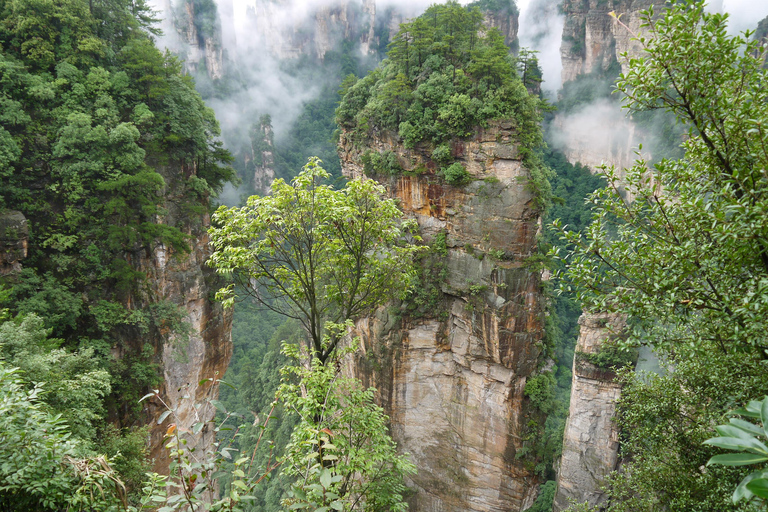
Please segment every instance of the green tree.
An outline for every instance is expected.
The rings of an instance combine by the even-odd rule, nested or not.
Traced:
[[[19,372],[0,362],[0,469],[0,507],[9,511],[49,510],[98,511],[116,510],[127,507],[125,488],[105,457],[88,455],[80,440],[72,436],[66,423],[59,414],[52,414],[39,399],[44,387],[42,383],[31,388],[19,377]]]
[[[315,357],[309,366],[301,362],[307,358],[296,346],[284,344],[284,352],[296,361],[283,369],[284,378],[276,397],[290,410],[298,414],[300,419],[291,436],[283,463],[283,472],[298,479],[285,503],[292,509],[355,511],[402,511],[408,508],[403,499],[406,489],[402,477],[415,473],[415,468],[408,460],[407,455],[398,455],[394,443],[387,432],[388,418],[374,400],[375,388],[364,389],[360,380],[342,376],[335,367],[354,350],[348,349],[334,353],[331,360],[323,364]]]
[[[729,496],[739,480],[737,471],[721,467],[700,471],[712,452],[700,444],[728,409],[768,390],[764,366],[768,312],[768,216],[768,181],[763,170],[768,168],[768,91],[765,86],[764,49],[746,35],[730,36],[726,33],[727,15],[706,13],[702,2],[689,0],[675,4],[659,17],[650,10],[642,15],[642,57],[629,59],[629,69],[617,82],[630,112],[660,109],[670,112],[689,130],[680,160],[664,160],[652,166],[639,159],[622,182],[608,169],[609,186],[591,196],[596,212],[584,236],[566,231],[563,237],[571,246],[568,280],[588,309],[626,313],[632,328],[627,344],[651,346],[672,371],[668,375],[643,378],[626,373],[620,418],[625,431],[624,453],[632,459],[624,474],[614,477],[610,511],[641,510],[663,506],[676,510],[735,510]]]
[[[213,217],[218,226],[211,229],[211,242],[215,250],[209,262],[219,273],[231,275],[262,305],[299,321],[309,337],[312,356],[325,363],[340,341],[344,331],[325,327],[342,325],[348,320],[355,319],[381,305],[406,283],[410,282],[413,272],[410,260],[416,247],[403,241],[405,233],[400,213],[393,200],[384,199],[384,188],[368,178],[351,180],[345,188],[337,191],[320,182],[330,176],[320,167],[318,159],[312,159],[290,185],[281,180],[274,181],[271,195],[263,197],[252,196],[244,208],[220,208]],[[230,306],[233,301],[232,286],[220,292]]]

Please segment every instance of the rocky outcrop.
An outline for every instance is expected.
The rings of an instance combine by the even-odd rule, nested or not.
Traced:
[[[216,380],[223,377],[232,355],[231,334],[232,317],[231,310],[224,311],[220,303],[212,301],[212,293],[218,289],[218,281],[213,271],[204,264],[210,253],[207,232],[201,231],[194,239],[191,252],[183,257],[175,257],[164,247],[157,248],[151,259],[142,261],[140,266],[148,275],[154,291],[159,298],[184,308],[189,333],[169,336],[158,346],[158,354],[162,363],[163,379],[160,395],[167,405],[174,410],[174,415],[158,425],[157,420],[166,408],[154,399],[147,402],[146,410],[151,424],[150,441],[151,455],[155,462],[155,470],[167,474],[168,462],[167,453],[162,443],[164,434],[172,422],[183,432],[190,431],[195,423],[212,421],[216,410],[205,400],[218,396]],[[209,446],[215,434],[208,424],[197,436],[189,434],[187,448],[195,448],[199,451]],[[207,227],[210,219],[206,218],[203,227]]]
[[[619,438],[618,426],[614,420],[617,401],[620,397],[621,387],[615,380],[615,374],[610,370],[599,368],[580,355],[597,353],[606,340],[622,334],[626,326],[624,318],[615,314],[584,314],[579,318],[580,332],[576,347],[577,356],[574,360],[571,396],[568,419],[564,431],[563,450],[558,473],[558,485],[553,511],[558,512],[568,508],[570,498],[580,503],[587,503],[592,507],[602,505],[606,499],[602,488],[608,475],[617,465]]]
[[[379,40],[375,32],[377,20],[375,0],[342,0],[337,3],[329,3],[317,6],[308,10],[306,4],[294,3],[278,3],[267,0],[259,0],[250,8],[242,30],[250,35],[250,40],[237,49],[242,52],[247,50],[246,45],[255,48],[264,48],[274,57],[281,59],[293,59],[304,55],[322,59],[327,52],[337,48],[342,41],[355,41],[359,44],[362,56],[377,52]]]
[[[565,17],[561,49],[562,71],[562,82],[566,83],[575,79],[580,75],[608,69],[611,64],[618,61],[626,72],[626,62],[619,56],[624,52],[634,55],[640,54],[640,42],[631,40],[640,33],[640,12],[653,4],[655,0],[564,0],[562,7]],[[621,22],[628,26],[628,30],[609,15],[612,11],[621,16]]]
[[[269,116],[262,116],[258,124],[252,126],[250,135],[251,143],[245,155],[245,165],[247,170],[252,170],[253,179],[252,186],[253,192],[262,195],[268,193],[275,177],[274,158],[274,144],[273,146],[274,135],[271,121]]]
[[[540,213],[527,181],[529,175],[520,158],[513,124],[501,121],[469,138],[452,142],[453,156],[464,165],[474,180],[464,187],[453,187],[435,174],[436,168],[425,148],[405,149],[393,134],[380,134],[365,148],[356,147],[342,133],[340,155],[345,176],[357,176],[365,173],[361,158],[365,151],[394,152],[406,175],[378,178],[399,201],[405,213],[417,221],[427,242],[446,244],[433,261],[436,282],[424,282],[438,288],[433,304],[425,304],[423,316],[408,313],[408,306],[385,308],[356,324],[362,343],[362,354],[351,370],[366,383],[378,387],[382,403],[392,422],[392,434],[401,449],[409,453],[419,472],[409,483],[417,492],[411,499],[411,510],[470,511],[523,510],[532,504],[538,482],[531,461],[519,457],[532,412],[524,393],[526,379],[536,373],[542,363],[544,306],[539,273],[526,268],[525,260],[535,252]]]
[[[0,278],[21,272],[21,260],[27,257],[28,249],[28,240],[29,232],[26,218],[21,212],[13,210],[0,211]]]
[[[169,461],[166,450],[163,446],[163,436],[173,422],[181,432],[186,432],[187,446],[200,452],[211,446],[214,436],[210,423],[195,436],[190,431],[196,422],[211,422],[216,413],[206,400],[218,398],[218,385],[215,380],[223,377],[232,355],[231,329],[232,325],[232,310],[225,310],[212,297],[222,284],[215,271],[207,266],[206,262],[211,253],[207,231],[210,226],[210,216],[206,213],[191,216],[179,206],[182,202],[180,195],[189,193],[180,185],[181,177],[197,173],[194,165],[156,166],[168,185],[165,194],[166,216],[158,220],[184,229],[189,237],[189,253],[176,253],[164,245],[159,245],[149,254],[141,250],[139,257],[127,256],[127,262],[138,271],[146,275],[146,293],[129,298],[127,306],[132,309],[146,310],[151,304],[164,303],[181,310],[185,327],[178,332],[168,329],[137,336],[133,332],[115,348],[114,357],[123,358],[122,347],[141,347],[148,343],[155,349],[155,361],[161,368],[163,380],[159,388],[160,400],[152,398],[142,402],[144,418],[150,426],[150,450],[156,472],[167,474]],[[160,417],[166,410],[168,405],[175,413],[158,424]]]
[[[514,47],[517,43],[517,39],[519,28],[519,14],[516,12],[511,12],[507,10],[496,12],[488,11],[484,12],[484,24],[488,27],[494,27],[498,29],[504,37],[505,44],[509,47]]]
[[[202,66],[210,79],[220,79],[224,74],[224,64],[221,21],[218,11],[214,4],[209,4],[208,11],[200,11],[193,0],[183,0],[177,7],[171,7],[170,2],[166,0],[165,5],[165,16],[169,18],[179,37],[166,40],[166,44],[183,59],[185,72],[193,74],[204,72]]]

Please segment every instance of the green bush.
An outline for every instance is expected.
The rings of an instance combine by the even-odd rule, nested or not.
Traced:
[[[554,408],[554,403],[556,382],[554,374],[548,371],[540,373],[528,379],[524,389],[524,395],[530,399],[532,405],[544,413],[549,414]]]
[[[456,162],[444,169],[443,173],[447,182],[452,185],[457,186],[462,186],[472,181],[472,177],[461,163]]]
[[[450,145],[448,143],[444,143],[439,145],[433,150],[432,154],[432,158],[436,163],[441,164],[447,164],[452,158]]]
[[[594,365],[601,369],[618,369],[636,364],[639,350],[620,346],[617,340],[608,340],[594,353],[588,353],[577,351],[575,354],[577,361],[585,361]]]

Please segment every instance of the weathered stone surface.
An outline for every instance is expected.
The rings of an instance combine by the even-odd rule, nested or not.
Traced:
[[[210,33],[201,34],[195,22],[196,14],[194,2],[185,0],[176,8],[170,0],[160,0],[160,6],[166,17],[161,26],[166,34],[164,42],[172,51],[181,57],[186,72],[193,74],[201,70],[200,65],[204,66],[206,72],[211,79],[220,79],[224,73],[224,63],[221,20],[217,13],[214,27],[210,27]],[[224,10],[229,14],[231,10],[231,0],[223,3]],[[234,36],[228,35],[229,41]],[[169,35],[172,31],[174,35]]]
[[[640,43],[632,39],[640,35],[640,12],[647,9],[654,3],[659,4],[653,0],[564,0],[562,7],[565,17],[561,49],[562,71],[562,83],[574,80],[577,76],[600,70],[607,70],[612,63],[618,61],[622,66],[622,71],[627,72],[627,62],[619,56],[626,51],[631,56],[638,55],[642,49]],[[629,27],[629,31],[608,14],[612,12],[622,15],[621,22]]]
[[[398,198],[405,213],[416,218],[427,241],[442,233],[446,234],[445,279],[441,285],[444,298],[428,318],[410,318],[400,310],[383,308],[373,317],[362,319],[357,325],[364,352],[348,370],[380,390],[381,401],[392,422],[392,433],[400,448],[410,454],[419,471],[410,484],[418,491],[411,501],[411,511],[518,511],[529,507],[535,497],[538,480],[529,461],[516,458],[530,413],[523,392],[527,378],[537,371],[542,350],[544,301],[540,288],[540,275],[524,267],[524,260],[535,251],[539,214],[526,183],[528,175],[520,160],[511,123],[496,123],[467,140],[455,141],[452,150],[476,180],[464,187],[453,187],[434,174],[435,164],[430,160],[428,148],[404,149],[393,134],[378,134],[369,145],[375,151],[394,151],[407,172],[420,168],[429,170],[423,174],[381,178],[392,196]],[[340,149],[343,170],[348,177],[363,174],[360,157],[364,149],[353,147],[342,134]]]
[[[270,123],[266,119],[262,119],[259,125],[258,132],[251,136],[261,140],[251,140],[250,154],[245,154],[245,160],[246,168],[248,168],[250,162],[256,160],[257,152],[261,163],[254,165],[253,180],[253,190],[259,194],[268,194],[275,177],[273,146],[273,129]]]
[[[146,402],[146,410],[151,421],[150,446],[156,470],[166,474],[169,462],[166,451],[162,445],[163,435],[171,423],[176,423],[178,428],[191,430],[192,426],[199,421],[208,422],[212,420],[216,410],[209,405],[196,409],[194,404],[205,404],[205,398],[217,398],[219,386],[214,384],[215,379],[223,377],[232,355],[231,334],[232,316],[210,297],[217,287],[217,280],[212,270],[206,266],[205,261],[210,253],[207,233],[201,232],[193,243],[193,250],[182,258],[173,258],[164,247],[157,248],[152,259],[141,263],[159,297],[181,306],[186,310],[186,321],[191,329],[188,337],[172,336],[159,347],[159,354],[162,364],[164,381],[160,389],[160,394],[168,406],[175,409],[175,415],[158,425],[156,420],[166,409],[153,399]],[[188,447],[202,449],[210,445],[215,435],[208,425],[196,436],[188,435]],[[214,379],[208,382],[201,382],[207,379]]]
[[[6,276],[17,273],[21,271],[21,260],[27,257],[28,245],[28,229],[27,220],[21,212],[13,210],[0,211],[0,276]]]
[[[553,511],[558,512],[568,508],[570,499],[596,506],[603,504],[606,499],[602,490],[607,475],[616,468],[619,442],[617,425],[614,420],[616,412],[616,403],[620,396],[621,386],[615,381],[613,372],[600,369],[585,361],[581,361],[577,358],[574,362],[572,387],[569,414],[564,433],[563,450],[558,473],[558,485]],[[608,338],[622,333],[626,325],[623,317],[613,314],[585,314],[579,319],[580,333],[575,351],[590,354],[596,353]]]

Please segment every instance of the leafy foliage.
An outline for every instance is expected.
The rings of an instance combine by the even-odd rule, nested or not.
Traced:
[[[17,370],[8,368],[5,363],[0,362],[0,476],[0,505],[5,510],[89,510],[100,511],[115,510],[120,506],[127,506],[124,487],[106,458],[88,455],[80,440],[71,436],[66,423],[60,414],[52,414],[39,400],[42,388],[36,385],[30,389],[19,377]]]
[[[161,506],[157,512],[170,512],[178,510],[222,512],[244,511],[248,504],[255,499],[256,490],[260,485],[280,463],[271,457],[264,465],[254,464],[254,455],[260,445],[270,417],[260,426],[260,433],[252,454],[241,454],[237,458],[238,450],[232,447],[233,436],[223,442],[219,440],[204,445],[201,450],[194,446],[187,446],[191,436],[210,428],[215,432],[225,429],[228,421],[242,419],[239,414],[227,411],[221,402],[212,398],[214,388],[212,378],[200,383],[208,385],[208,394],[197,404],[196,411],[215,408],[225,415],[215,427],[203,421],[194,422],[190,432],[176,427],[181,421],[176,410],[165,403],[156,389],[141,400],[152,397],[161,402],[166,410],[158,419],[158,424],[170,417],[177,421],[170,424],[164,437],[164,446],[168,450],[171,461],[168,476],[152,473],[142,495],[142,509]],[[222,476],[230,476],[226,480]]]
[[[402,24],[398,33],[390,44],[387,59],[376,69],[360,80],[346,80],[342,87],[342,99],[336,112],[337,122],[350,141],[363,145],[376,130],[387,130],[397,133],[407,148],[422,144],[436,149],[453,138],[466,138],[479,126],[486,126],[490,120],[504,118],[513,120],[526,163],[534,171],[540,167],[534,155],[541,145],[540,114],[541,100],[529,94],[518,75],[512,58],[501,34],[494,28],[487,30],[481,27],[482,15],[478,7],[463,7],[454,1],[441,5],[433,5],[421,16],[410,22]],[[449,159],[438,154],[436,159],[447,165]]]
[[[707,465],[715,464],[727,466],[752,466],[768,461],[768,446],[760,439],[768,437],[768,396],[762,402],[750,401],[744,408],[733,411],[736,414],[759,420],[763,424],[759,427],[753,423],[737,418],[731,418],[728,424],[715,427],[719,436],[705,440],[704,444],[739,452],[712,456]],[[734,492],[732,499],[735,504],[744,499],[748,501],[754,498],[768,499],[768,470],[764,469],[751,473],[743,479]]]
[[[624,455],[631,458],[623,474],[614,476],[609,511],[649,510],[663,506],[676,510],[708,511],[747,510],[747,505],[736,506],[728,499],[741,478],[735,470],[713,466],[700,471],[712,453],[701,444],[724,412],[754,396],[767,393],[763,359],[766,342],[768,259],[763,221],[766,207],[766,135],[762,125],[768,120],[763,49],[743,36],[727,36],[725,15],[705,13],[702,3],[688,1],[675,4],[659,18],[650,11],[643,14],[643,57],[629,60],[629,70],[618,82],[630,111],[662,109],[674,114],[689,131],[680,160],[664,160],[651,167],[641,159],[627,173],[625,196],[613,171],[607,170],[608,187],[590,196],[595,206],[594,221],[583,237],[566,231],[563,238],[571,247],[568,275],[580,298],[590,309],[626,313],[632,327],[626,346],[650,345],[674,371],[663,376],[632,377],[628,372],[621,404],[621,422],[625,427]]]
[[[392,293],[412,278],[411,255],[417,248],[402,241],[401,214],[392,200],[384,198],[384,188],[369,179],[355,179],[339,192],[319,182],[330,177],[313,158],[290,185],[281,180],[274,181],[271,196],[252,196],[244,208],[219,208],[213,219],[221,226],[211,229],[211,238],[215,251],[209,262],[218,272],[234,275],[256,300],[266,307],[299,321],[310,337],[313,355],[325,362],[341,339],[342,331],[332,332],[327,339],[326,323],[337,324],[353,319],[379,305]],[[231,286],[220,293],[232,303]]]
[[[12,291],[1,303],[19,317],[1,326],[2,359],[21,368],[25,379],[45,384],[41,396],[51,414],[61,414],[68,432],[82,449],[125,449],[117,467],[133,475],[129,480],[135,491],[146,463],[142,446],[129,426],[138,420],[137,398],[159,379],[155,349],[174,332],[184,335],[178,312],[149,287],[141,263],[160,249],[173,258],[188,253],[190,236],[198,233],[212,197],[233,175],[228,154],[217,140],[218,126],[211,110],[205,107],[190,78],[182,76],[179,60],[156,49],[152,37],[153,13],[144,0],[41,1],[37,0],[0,0],[0,212],[10,209],[22,212],[29,224],[29,251],[22,273],[2,280]],[[100,461],[78,462],[72,469],[98,475]],[[103,426],[107,413],[124,428],[109,430]]]
[[[322,364],[318,357],[313,359],[308,367],[300,362],[283,368],[284,379],[277,394],[278,399],[302,418],[293,432],[285,453],[284,473],[297,477],[297,482],[284,504],[292,509],[354,511],[402,511],[408,508],[403,499],[406,490],[402,477],[415,473],[415,468],[408,460],[407,455],[398,455],[393,441],[387,432],[387,417],[374,400],[375,388],[364,389],[360,380],[343,376],[338,369],[342,357],[353,350],[348,349],[334,353],[334,360]],[[284,353],[299,360],[306,359],[295,346],[284,345]]]

